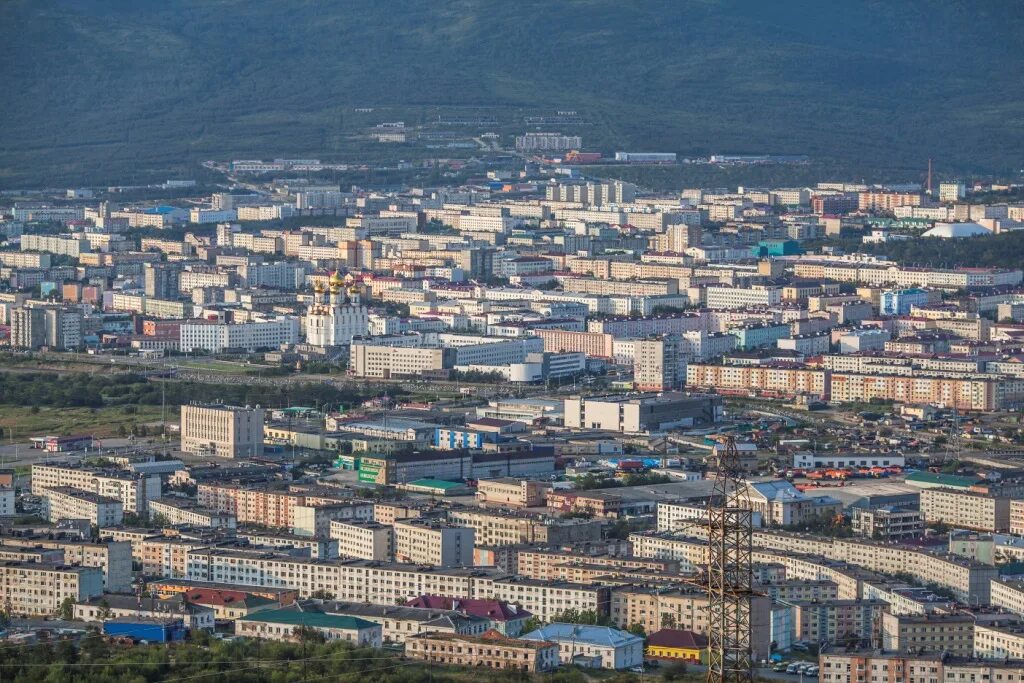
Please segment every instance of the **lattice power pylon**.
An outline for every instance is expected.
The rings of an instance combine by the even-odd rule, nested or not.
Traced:
[[[709,560],[706,581],[709,598],[709,652],[708,683],[752,683],[753,675],[750,632],[752,584],[752,514],[746,485],[741,475],[740,461],[734,438],[729,436],[718,462],[718,469],[711,504],[708,509]]]

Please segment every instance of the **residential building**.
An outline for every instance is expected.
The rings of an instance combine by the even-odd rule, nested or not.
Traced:
[[[512,639],[492,630],[478,636],[430,632],[408,637],[405,642],[405,655],[410,658],[447,665],[529,672],[542,672],[556,669],[559,664],[559,645],[542,639]]]
[[[426,519],[415,519],[394,523],[394,538],[395,560],[402,562],[441,567],[464,567],[473,565],[473,550],[475,533],[472,528],[448,524],[440,520]]]
[[[101,570],[95,567],[78,567],[59,564],[45,564],[30,562],[2,561],[0,565],[0,599],[12,615],[39,616],[56,615],[67,598],[75,604],[103,594],[103,575]]]
[[[158,498],[150,501],[148,506],[150,515],[170,525],[185,525],[212,528],[221,528],[232,529],[236,528],[237,522],[235,515],[230,513],[207,509],[198,506],[188,499],[166,498]]]
[[[920,492],[920,510],[923,520],[928,523],[941,522],[954,527],[994,532],[1007,532],[1010,528],[1010,497],[940,488],[926,488]]]
[[[42,516],[53,524],[62,520],[70,520],[85,519],[92,525],[101,527],[121,525],[124,509],[120,500],[69,487],[56,487],[43,490],[41,494],[43,501]]]
[[[907,508],[889,507],[879,508],[853,508],[852,513],[852,529],[854,533],[871,539],[887,541],[897,541],[922,536],[924,527],[920,511]]]
[[[330,537],[338,542],[338,556],[380,561],[393,561],[395,557],[395,531],[393,526],[370,521],[352,520],[353,521],[334,520],[330,521]]]
[[[881,619],[881,647],[885,650],[908,653],[939,653],[948,652],[951,656],[962,657],[971,657],[974,650],[975,617],[969,613],[914,615],[884,613]]]

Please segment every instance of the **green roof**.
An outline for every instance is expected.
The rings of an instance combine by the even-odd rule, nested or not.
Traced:
[[[980,481],[978,477],[967,476],[926,472],[916,472],[906,475],[905,480],[909,482],[929,483],[943,486],[958,487],[966,488]]]
[[[464,487],[467,486],[462,483],[436,479],[422,479],[407,483],[407,486],[414,486],[434,488],[445,490]]]
[[[318,612],[306,612],[288,608],[263,611],[240,618],[242,621],[275,623],[318,628],[326,628],[348,630],[360,630],[376,627],[377,623],[355,617],[329,614]]]

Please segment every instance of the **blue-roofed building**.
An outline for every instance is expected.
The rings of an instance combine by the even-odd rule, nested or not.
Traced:
[[[626,669],[644,664],[644,639],[626,631],[604,626],[600,626],[555,622],[519,637],[524,640],[543,641],[550,641],[558,644],[561,663],[612,669]]]
[[[760,514],[764,526],[781,526],[804,523],[814,518],[826,518],[842,512],[842,504],[839,500],[827,496],[817,497],[807,496],[787,481],[781,480],[748,483],[744,493],[749,499],[749,506],[755,514]]]
[[[103,634],[112,637],[130,638],[135,641],[144,641],[150,643],[166,643],[184,640],[187,634],[183,619],[175,617],[152,617],[125,616],[106,620],[103,625]]]

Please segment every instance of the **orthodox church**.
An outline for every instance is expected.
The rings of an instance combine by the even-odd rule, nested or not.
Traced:
[[[336,347],[350,344],[353,337],[368,335],[369,323],[367,307],[360,303],[359,290],[354,286],[346,288],[346,283],[337,271],[330,276],[327,288],[318,283],[314,289],[314,298],[308,309],[304,318],[307,344],[323,347]]]

